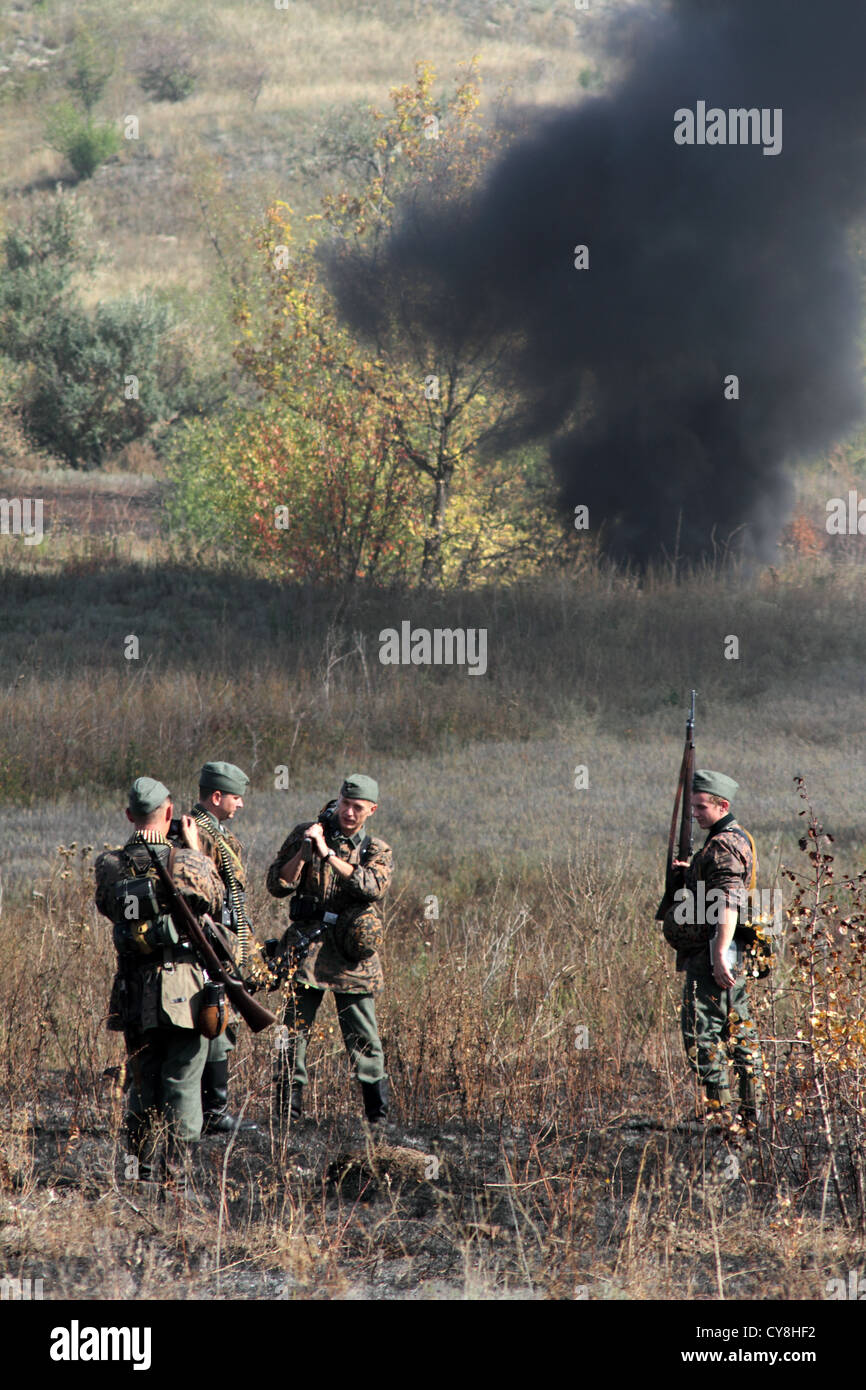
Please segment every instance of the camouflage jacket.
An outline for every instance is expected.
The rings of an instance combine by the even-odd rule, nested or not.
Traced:
[[[726,907],[737,909],[742,920],[745,915],[753,868],[753,856],[748,836],[730,812],[710,828],[703,846],[694,855],[684,876],[684,887],[696,894],[698,882],[704,882],[704,903],[721,902],[718,897],[711,899],[709,893],[723,893]],[[676,970],[681,970],[687,960],[694,958],[706,951],[705,945],[694,950],[677,952]],[[707,942],[714,934],[714,927],[707,926]]]
[[[191,812],[197,824],[201,851],[212,860],[224,884],[222,925],[239,937],[241,942],[236,943],[235,962],[245,972],[256,954],[252,928],[245,910],[245,872],[242,861],[243,845],[231,832],[223,830],[221,824],[200,803],[196,803]],[[232,890],[232,876],[237,890],[237,902]]]
[[[227,888],[226,877],[217,842],[221,839],[231,856],[231,866],[237,885],[242,893],[245,889],[245,871],[242,863],[244,850],[242,843],[230,832],[222,829],[219,822],[197,802],[190,813],[197,821],[201,851],[212,860]]]
[[[176,945],[149,949],[143,943],[137,951],[118,950],[118,969],[112,989],[108,1023],[109,1029],[135,1033],[158,1027],[196,1028],[205,976],[190,949],[182,941]],[[117,896],[117,885],[125,880],[149,878],[156,875],[138,832],[124,846],[99,854],[95,866],[95,898],[97,909],[119,927],[127,918],[123,898]],[[177,887],[198,917],[206,912],[219,915],[225,889],[211,861],[198,851],[172,847],[169,867]],[[160,907],[160,884],[155,883],[154,890]],[[155,845],[166,843],[153,839]]]
[[[384,840],[367,835],[363,829],[349,840],[342,835],[335,821],[333,825],[324,820],[326,841],[338,857],[357,867],[351,877],[341,878],[315,852],[310,861],[302,866],[298,884],[292,888],[279,878],[280,868],[300,850],[305,832],[313,822],[304,822],[295,826],[283,843],[268,871],[266,885],[271,895],[280,898],[295,894],[316,898],[327,911],[364,919],[364,934],[372,952],[363,960],[351,960],[340,948],[340,927],[328,927],[312,945],[296,977],[297,981],[318,988],[330,988],[338,992],[377,994],[383,988],[384,980],[378,949],[382,936],[381,911],[372,905],[382,898],[390,883],[393,871],[393,852]],[[318,818],[326,817],[335,804],[331,801]]]

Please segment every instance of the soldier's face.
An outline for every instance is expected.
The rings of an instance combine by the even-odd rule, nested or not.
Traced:
[[[340,795],[337,800],[336,811],[339,824],[344,834],[353,835],[360,829],[377,808],[377,804],[363,799],[347,799]]]
[[[222,822],[233,818],[237,810],[242,809],[244,804],[243,797],[217,789],[202,803],[211,809],[218,821]]]
[[[694,818],[702,829],[708,829],[729,812],[729,803],[725,802],[720,806],[711,801],[709,795],[705,793],[698,793],[693,798],[693,812]]]

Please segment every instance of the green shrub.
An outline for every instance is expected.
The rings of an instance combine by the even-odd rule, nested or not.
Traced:
[[[167,306],[147,295],[100,305],[92,317],[73,304],[59,308],[44,320],[40,343],[34,351],[35,382],[22,412],[23,423],[37,442],[74,466],[98,466],[111,453],[146,435],[154,424],[190,404],[191,382],[180,344],[171,340],[173,318]]]
[[[195,377],[193,364],[199,361],[188,338],[177,333],[173,311],[163,300],[146,295],[100,305],[94,314],[83,311],[70,287],[74,273],[91,270],[98,259],[86,243],[83,215],[73,194],[64,193],[37,203],[20,223],[8,230],[0,243],[0,408],[14,414],[35,442],[74,465],[97,466],[106,456],[149,434],[156,422],[194,408],[211,409],[220,390],[217,373],[205,366]]]
[[[61,101],[50,112],[46,124],[46,142],[70,163],[79,179],[92,177],[93,172],[119,151],[123,141],[120,131],[106,121],[95,121],[90,114],[83,115],[68,101]]]
[[[88,179],[103,162],[118,152],[122,144],[122,136],[115,126],[109,123],[94,121],[90,113],[83,114],[68,100],[57,104],[49,114],[46,124],[46,142],[65,157],[79,179]]]
[[[38,350],[45,318],[62,302],[76,271],[91,272],[96,263],[96,255],[87,247],[84,215],[73,193],[61,193],[36,202],[26,217],[7,231],[0,244],[2,271],[0,275],[0,351],[17,362],[28,362]]]
[[[104,42],[100,43],[91,31],[79,24],[62,61],[62,69],[66,88],[76,96],[89,116],[102,96],[114,69],[114,55]]]
[[[183,39],[170,34],[161,34],[145,40],[140,44],[133,59],[132,68],[143,91],[154,101],[180,102],[186,99],[195,88],[197,77],[191,51]]]

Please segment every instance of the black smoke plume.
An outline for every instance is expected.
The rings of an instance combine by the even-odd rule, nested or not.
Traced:
[[[663,554],[698,560],[716,547],[741,544],[760,555],[777,536],[789,506],[788,464],[798,455],[836,440],[863,416],[860,279],[849,238],[866,210],[866,5],[859,0],[677,0],[664,8],[623,11],[610,25],[603,42],[624,73],[614,90],[570,107],[523,114],[522,133],[470,197],[455,199],[447,180],[403,209],[385,243],[364,257],[331,258],[332,283],[347,319],[374,338],[398,318],[440,355],[496,352],[515,401],[508,438],[547,441],[565,512],[586,503],[593,531],[602,526],[610,554],[642,563]],[[782,151],[765,156],[762,145],[677,145],[674,112],[706,107],[782,109]],[[589,270],[574,269],[574,247],[589,248]],[[725,377],[738,377],[739,400],[725,399]]]

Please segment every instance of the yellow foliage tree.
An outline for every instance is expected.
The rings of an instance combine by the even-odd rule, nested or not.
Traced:
[[[259,300],[251,286],[235,297],[238,360],[268,402],[327,435],[330,459],[345,458],[348,470],[376,469],[400,495],[400,550],[407,580],[431,586],[525,575],[549,562],[553,552],[568,545],[555,514],[547,469],[531,453],[509,457],[490,451],[509,412],[509,398],[498,377],[499,357],[470,342],[435,350],[400,303],[389,307],[386,327],[373,340],[352,332],[338,312],[324,264],[338,268],[376,255],[398,214],[435,189],[442,199],[460,198],[475,184],[508,137],[501,129],[485,130],[479,117],[480,87],[474,64],[465,69],[448,98],[434,96],[434,71],[428,63],[417,64],[414,82],[391,90],[392,112],[373,111],[376,136],[366,153],[357,188],[326,195],[304,238],[298,236],[292,210],[284,201],[273,204],[256,239],[265,275]]]

